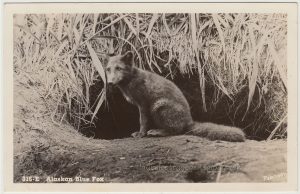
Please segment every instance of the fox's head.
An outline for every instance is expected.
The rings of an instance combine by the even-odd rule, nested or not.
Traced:
[[[107,83],[115,85],[125,82],[131,78],[133,69],[133,56],[132,52],[127,52],[126,54],[122,55],[113,56],[108,58],[107,64],[105,69],[107,78]]]

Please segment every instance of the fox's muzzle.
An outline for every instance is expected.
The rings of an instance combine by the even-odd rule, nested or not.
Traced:
[[[108,85],[109,84],[114,84],[114,78],[113,80],[114,76],[112,73],[107,73],[106,76]]]

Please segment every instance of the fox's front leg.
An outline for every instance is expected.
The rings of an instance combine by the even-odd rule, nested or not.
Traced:
[[[140,121],[140,130],[131,134],[133,135],[131,136],[136,137],[143,137],[147,135],[147,131],[149,130],[149,115],[148,111],[144,108],[143,107],[139,107]]]

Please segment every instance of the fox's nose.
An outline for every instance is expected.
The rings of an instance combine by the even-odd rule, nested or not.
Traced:
[[[107,74],[107,80],[106,80],[108,84],[113,84],[113,75],[111,74]]]

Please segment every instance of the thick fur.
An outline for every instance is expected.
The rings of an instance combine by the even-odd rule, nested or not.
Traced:
[[[245,140],[245,136],[243,131],[240,128],[222,125],[220,125],[212,123],[203,123],[195,122],[194,127],[189,131],[185,134],[191,134],[193,135],[205,137],[211,140],[222,140],[234,142],[238,142],[243,141]]]
[[[140,113],[140,130],[131,135],[135,137],[154,136],[165,136],[181,134],[190,134],[205,137],[211,140],[242,141],[245,141],[245,136],[242,130],[238,128],[214,124],[212,123],[202,123],[194,122],[192,118],[189,105],[186,99],[178,87],[170,81],[154,73],[134,67],[132,53],[130,51],[124,55],[114,56],[109,58],[106,67],[107,82],[116,86],[119,87],[127,101],[137,106]]]

